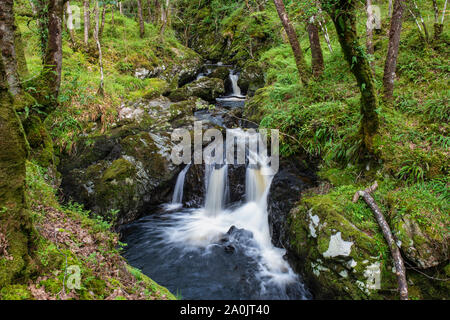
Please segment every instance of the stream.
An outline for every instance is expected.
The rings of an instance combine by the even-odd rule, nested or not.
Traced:
[[[187,208],[182,205],[190,200],[183,198],[185,176],[193,166],[187,164],[177,177],[171,204],[167,203],[157,210],[135,222],[122,227],[122,241],[128,244],[123,255],[129,263],[183,299],[201,300],[218,299],[238,300],[243,299],[312,299],[311,295],[304,285],[299,275],[295,273],[285,258],[285,250],[273,246],[269,228],[267,203],[271,184],[274,175],[269,166],[266,152],[255,152],[246,147],[245,200],[237,203],[229,203],[229,193],[228,164],[205,165],[204,183],[206,192],[203,205],[198,208]],[[240,108],[245,104],[245,98],[237,84],[239,73],[229,67],[221,65],[209,65],[206,73],[199,74],[198,78],[205,76],[215,67],[225,67],[229,68],[232,91],[217,99],[216,108]],[[231,129],[236,137],[245,141],[260,138],[258,133],[250,133],[241,129]],[[223,126],[223,121],[206,111],[201,111],[195,116]]]

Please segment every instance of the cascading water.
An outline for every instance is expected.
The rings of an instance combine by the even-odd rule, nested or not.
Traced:
[[[274,173],[271,171],[265,145],[258,143],[256,150],[249,145],[260,139],[259,133],[232,128],[233,139],[236,138],[238,149],[246,160],[245,189],[245,203],[227,203],[228,193],[228,168],[235,163],[215,164],[207,164],[204,171],[205,195],[205,207],[188,209],[181,207],[184,181],[187,173],[193,167],[186,166],[178,177],[174,192],[172,204],[166,205],[160,214],[145,217],[121,230],[125,240],[128,245],[124,255],[130,263],[164,286],[188,299],[309,299],[311,295],[283,257],[286,253],[284,249],[277,248],[272,245],[269,226],[267,204],[269,192]],[[238,75],[230,71],[230,76],[233,86],[233,96],[218,99],[218,107],[226,104],[220,100],[244,100],[239,98],[241,92],[237,83]],[[234,103],[224,107],[235,107]]]
[[[232,72],[234,71],[230,71],[229,77],[231,81],[232,85],[233,94],[232,95],[236,97],[243,97],[241,93],[241,90],[239,86],[238,85],[239,75],[234,73]]]
[[[225,203],[227,186],[227,166],[224,164],[221,168],[217,169],[213,167],[212,169],[206,171],[206,172],[210,171],[209,175],[206,189],[207,191],[205,201],[205,209],[207,213],[211,216],[215,216],[222,211],[223,207]]]
[[[185,166],[185,167],[180,173],[177,178],[177,179],[172,199],[172,203],[173,205],[182,204],[183,197],[184,183],[186,174],[190,167],[190,164],[189,164]]]

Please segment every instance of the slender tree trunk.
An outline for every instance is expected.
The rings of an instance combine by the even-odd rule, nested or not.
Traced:
[[[165,7],[163,6],[159,9],[161,9],[161,28],[160,33],[162,37],[164,33],[167,23],[167,12]]]
[[[17,71],[19,75],[20,78],[23,79],[29,75],[25,54],[24,43],[23,43],[21,31],[19,27],[15,21],[15,30],[14,34],[15,38],[15,44],[14,42],[17,64]]]
[[[141,0],[137,0],[138,12],[138,16],[140,31],[140,37],[143,38],[145,34],[144,20],[143,17],[142,6],[142,2]]]
[[[100,27],[98,37],[99,37],[99,41],[101,41],[104,28],[105,22],[106,6],[107,5],[103,5],[102,8],[102,18]]]
[[[315,3],[316,6],[318,11],[318,17],[317,21],[324,35],[324,37],[330,52],[333,52],[327,28],[325,19],[324,19],[320,2],[316,0]]]
[[[147,0],[147,11],[148,17],[147,22],[150,23],[152,22],[152,15],[151,4],[151,0]]]
[[[420,10],[417,5],[415,1],[414,0],[412,1],[413,3],[415,8],[419,18],[420,18],[421,23],[423,28],[425,40],[428,44],[429,41],[429,35],[428,30],[425,23],[420,11]]]
[[[74,31],[73,20],[72,12],[71,8],[70,1],[67,1],[66,6],[67,6],[67,10],[68,20],[67,26],[69,30],[69,34],[71,39],[72,44],[74,45],[75,43]]]
[[[370,54],[372,59],[370,63],[372,70],[374,71],[375,66],[373,57],[374,53],[373,39],[373,35],[374,17],[372,7],[372,0],[366,0],[366,10],[367,14],[366,31],[366,46],[368,54]]]
[[[356,0],[337,0],[333,6],[326,6],[328,0],[321,0],[326,3],[323,7],[329,14],[335,26],[339,41],[348,64],[357,81],[361,94],[361,112],[362,118],[360,128],[360,132],[363,138],[364,145],[369,152],[373,154],[373,138],[377,131],[379,124],[378,116],[376,110],[378,106],[377,97],[372,71],[364,50],[360,49],[356,27]]]
[[[444,4],[441,22],[439,24],[439,11],[436,0],[433,0],[434,11],[435,13],[434,32],[434,39],[437,40],[439,39],[443,31],[444,26],[444,22],[447,4],[447,0],[446,0]]]
[[[84,43],[87,48],[88,46],[89,37],[90,21],[90,1],[88,0],[84,0],[83,5],[84,3]]]
[[[322,50],[320,42],[318,29],[316,23],[316,18],[314,15],[307,24],[307,29],[309,37],[311,51],[312,59],[312,70],[314,77],[318,77],[322,75],[324,68],[324,63]]]
[[[154,16],[154,23],[155,25],[159,25],[161,14],[162,16],[161,10],[161,6],[159,0],[154,0],[154,5],[155,9]]]
[[[307,84],[309,79],[309,74],[306,61],[295,31],[288,17],[284,4],[282,0],[274,0],[275,5],[279,16],[288,37],[293,52],[300,78],[303,84]]]
[[[21,84],[19,74],[15,46],[15,22],[13,10],[13,0],[1,0],[4,2],[1,7],[2,11],[0,13],[0,34],[1,56],[4,67],[4,71],[6,74],[6,79],[11,93],[15,96],[21,92]]]
[[[53,102],[56,102],[59,92],[61,80],[62,60],[62,18],[64,10],[64,0],[49,0],[48,40],[47,47],[44,63],[44,69],[45,76],[51,97],[53,98]],[[52,108],[56,108],[56,103],[54,103]]]
[[[392,1],[394,0],[389,0],[388,11],[389,18],[390,17],[392,17],[393,10],[393,6],[391,5],[393,5]]]
[[[123,15],[122,2],[120,2],[118,3],[119,7],[119,11],[120,15]]]
[[[99,55],[100,78],[100,83],[98,91],[98,94],[103,95],[104,95],[104,79],[103,70],[102,55],[102,51],[100,42],[99,37],[99,4],[97,0],[95,3],[94,11],[95,21],[95,26],[93,35],[96,42]]]
[[[384,100],[387,105],[393,105],[393,96],[395,76],[399,46],[402,24],[403,15],[405,7],[405,0],[395,0],[393,14],[391,21],[390,29],[389,34],[389,39],[388,50],[384,70],[383,82],[384,90]]]
[[[115,6],[113,5],[111,5],[111,23],[113,27],[115,23],[114,18]]]

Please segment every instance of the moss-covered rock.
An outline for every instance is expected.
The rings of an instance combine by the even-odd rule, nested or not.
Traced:
[[[352,203],[352,197],[357,190],[364,189],[364,186],[349,186],[343,185],[324,194],[306,193],[298,206],[290,212],[288,221],[290,244],[290,251],[296,259],[298,268],[303,274],[317,298],[360,299],[378,299],[383,298],[398,299],[396,275],[390,252],[373,214],[363,201]],[[445,282],[433,280],[445,278],[445,267],[448,263],[448,237],[438,229],[441,223],[445,230],[445,214],[437,218],[438,212],[433,216],[437,220],[422,225],[419,218],[413,216],[418,210],[407,210],[408,214],[399,214],[395,201],[400,201],[399,196],[421,210],[419,205],[406,197],[407,191],[398,190],[388,193],[392,186],[389,181],[380,183],[380,189],[373,195],[383,210],[394,234],[398,239],[403,255],[407,257],[409,265],[414,264],[414,269],[407,268],[407,277],[411,298],[430,299],[441,298],[448,286]],[[428,277],[421,273],[415,272],[415,268],[427,268]],[[423,198],[424,206],[430,205]],[[435,202],[434,208],[441,208]],[[402,202],[403,208],[408,206]]]
[[[170,162],[170,136],[162,134],[155,134],[147,132],[128,132],[122,133],[119,129],[115,134],[107,138],[103,136],[95,139],[94,148],[84,148],[84,156],[80,160],[76,154],[64,160],[62,170],[64,178],[62,184],[68,195],[77,201],[85,204],[89,208],[110,221],[114,220],[118,224],[135,220],[140,214],[144,213],[146,207],[160,203],[169,198],[170,194],[170,183],[176,176],[179,169]],[[104,148],[106,152],[95,155],[85,155],[91,153]],[[103,144],[103,147],[99,146],[95,147],[96,144]],[[92,161],[86,162],[86,158]],[[71,162],[71,166],[66,165]]]
[[[254,96],[256,91],[264,86],[265,82],[263,69],[257,62],[252,60],[248,60],[244,65],[239,78],[238,83],[239,87],[241,88],[243,92],[249,96]]]
[[[169,94],[169,98],[173,101],[177,102],[181,101],[186,100],[190,97],[198,97],[207,101],[214,103],[216,98],[225,93],[224,84],[223,80],[216,78],[212,78],[204,77],[173,91]]]

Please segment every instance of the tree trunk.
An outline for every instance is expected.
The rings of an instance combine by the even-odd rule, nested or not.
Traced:
[[[18,28],[17,23],[15,23],[15,30],[14,34],[15,38],[15,48],[17,63],[17,70],[20,78],[23,79],[29,75],[29,73],[25,56],[24,44],[23,43],[21,31],[19,27]]]
[[[19,74],[15,46],[15,22],[13,10],[13,0],[3,0],[0,13],[0,35],[1,57],[3,61],[6,78],[10,92],[15,96],[21,92],[21,84]]]
[[[370,64],[373,71],[374,72],[375,65],[373,57],[374,53],[373,38],[373,33],[374,19],[372,7],[372,0],[366,0],[366,10],[367,14],[366,31],[366,45],[367,51],[371,56],[371,60]]]
[[[73,22],[72,9],[71,11],[70,1],[67,1],[66,5],[67,7],[68,22],[67,24],[69,31],[70,38],[73,45],[75,44],[74,29]]]
[[[98,37],[99,37],[99,41],[101,41],[104,28],[105,22],[106,6],[107,5],[103,5],[102,8],[102,18],[100,27]]]
[[[97,0],[95,3],[94,11],[95,21],[95,26],[93,35],[96,42],[99,55],[100,78],[100,83],[98,91],[98,94],[103,95],[104,95],[104,85],[103,87],[104,80],[103,69],[102,56],[102,52],[101,45],[99,39],[99,4]]]
[[[325,4],[323,7],[329,14],[334,23],[343,52],[352,72],[356,78],[361,94],[361,112],[362,118],[360,128],[360,132],[363,138],[364,145],[369,152],[373,154],[373,137],[377,131],[379,123],[378,116],[376,112],[378,105],[377,98],[372,71],[365,52],[360,48],[356,28],[356,23],[355,0],[337,0],[333,6],[326,6],[328,0],[322,0]]]
[[[150,23],[152,22],[152,15],[151,4],[151,0],[147,0],[147,11],[148,17],[147,22]]]
[[[398,282],[398,286],[401,300],[408,300],[408,289],[403,260],[399,249],[395,241],[389,226],[384,217],[381,211],[373,198],[370,193],[375,191],[378,186],[376,182],[373,186],[363,191],[360,191],[355,194],[353,201],[355,203],[358,201],[359,197],[362,197],[374,214],[379,226],[390,249],[394,262]]]
[[[389,39],[388,50],[384,70],[383,82],[384,90],[384,100],[387,105],[393,105],[393,96],[395,76],[397,61],[399,46],[402,24],[402,20],[405,7],[405,0],[395,0],[393,14],[391,21],[390,29],[389,34]]]
[[[393,10],[392,1],[394,0],[389,0],[388,9],[388,13],[389,17],[392,17]]]
[[[52,104],[52,111],[56,106],[56,100],[58,96],[61,82],[62,60],[62,18],[64,10],[64,0],[49,0],[49,7],[48,11],[49,15],[48,28],[48,39],[47,48],[44,61],[44,73],[51,98],[50,104]]]
[[[412,1],[414,5],[414,6],[419,17],[424,31],[425,41],[426,42],[428,43],[429,41],[429,35],[428,30],[425,23],[420,11],[420,10],[417,5],[415,1],[414,0]]]
[[[153,18],[154,24],[157,25],[159,24],[161,13],[161,8],[159,0],[154,0],[154,4],[155,10]]]
[[[322,75],[324,68],[324,63],[322,50],[320,42],[318,29],[316,23],[316,18],[314,15],[307,24],[307,29],[309,37],[311,51],[312,59],[312,70],[314,77],[318,77]]]
[[[434,39],[437,40],[439,39],[443,31],[444,26],[444,22],[447,4],[447,0],[446,0],[444,4],[441,22],[439,24],[439,11],[437,5],[436,0],[433,0],[433,2],[435,9],[435,14],[434,33]]]
[[[89,0],[84,0],[83,5],[84,3],[84,43],[87,48],[88,46],[89,37],[90,21],[90,4]]]
[[[33,241],[33,230],[31,220],[27,208],[25,196],[26,169],[25,165],[28,154],[27,144],[23,129],[14,107],[14,100],[8,89],[8,82],[4,62],[0,58],[0,179],[0,260],[0,289],[20,278],[25,283],[30,270],[31,262],[30,255],[34,246]],[[14,18],[12,9],[13,1],[0,1],[0,22],[2,26],[11,22]],[[12,28],[2,28],[0,30],[0,39],[6,37],[7,41],[15,37]],[[15,25],[13,21],[10,26]]]
[[[333,52],[327,28],[325,19],[324,19],[321,6],[319,2],[319,1],[316,0],[315,3],[316,6],[318,11],[318,17],[317,21],[324,35],[324,37],[330,52]]]
[[[143,38],[145,34],[144,20],[143,17],[142,6],[142,2],[141,0],[137,0],[138,12],[138,16],[140,31],[140,37]]]
[[[122,2],[117,3],[119,4],[119,11],[120,15],[123,15]]]
[[[111,5],[111,23],[113,27],[114,25],[114,13],[115,9],[114,5]]]
[[[165,7],[163,6],[160,8],[161,12],[161,24],[160,35],[163,36],[167,23],[167,12]]]
[[[289,40],[292,49],[301,81],[305,84],[307,84],[309,79],[309,74],[306,61],[295,31],[288,17],[284,4],[282,0],[274,0],[275,5],[279,16],[284,28]]]

